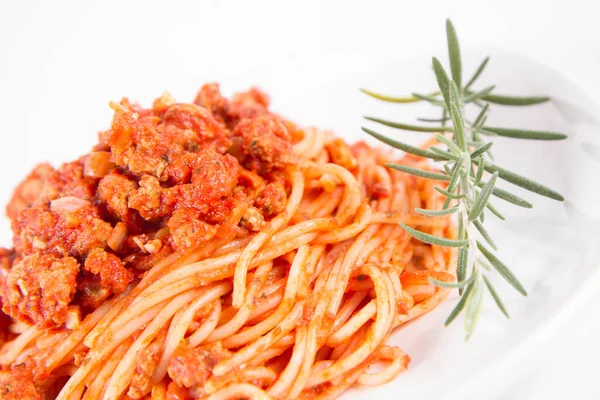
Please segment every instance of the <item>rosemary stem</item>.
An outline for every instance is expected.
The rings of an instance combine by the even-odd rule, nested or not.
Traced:
[[[472,223],[469,220],[469,203],[472,204],[475,199],[475,190],[469,179],[470,170],[472,166],[472,162],[468,147],[467,151],[462,154],[463,159],[461,165],[462,172],[460,185],[461,193],[466,196],[458,201],[460,201],[459,208],[460,212],[459,216],[465,231],[463,239],[467,239],[469,243],[467,246],[468,255],[467,256],[467,266],[472,265],[475,258],[477,249],[476,242],[476,237],[473,231]],[[470,136],[471,133],[466,131],[465,133]],[[470,137],[466,138],[470,141]]]

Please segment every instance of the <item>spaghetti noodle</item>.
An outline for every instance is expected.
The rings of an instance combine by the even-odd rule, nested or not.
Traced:
[[[228,100],[221,96],[216,85],[205,85],[193,104],[178,104],[165,94],[148,111],[125,100],[112,106],[116,113],[113,124],[90,155],[55,171],[48,166],[39,166],[17,190],[8,210],[13,222],[15,248],[1,253],[0,276],[4,326],[0,356],[0,394],[3,399],[181,399],[185,398],[232,399],[336,398],[353,385],[378,385],[388,382],[408,367],[409,357],[398,348],[385,343],[394,328],[435,308],[449,292],[430,283],[428,278],[453,281],[454,251],[415,241],[396,224],[399,220],[436,235],[454,238],[456,232],[450,218],[434,219],[412,213],[413,208],[439,208],[444,199],[433,188],[433,183],[384,167],[394,156],[361,142],[351,147],[328,131],[299,128],[268,111],[266,96],[254,89]],[[398,162],[427,169],[427,161],[407,155]],[[386,364],[378,373],[368,371],[374,363]]]

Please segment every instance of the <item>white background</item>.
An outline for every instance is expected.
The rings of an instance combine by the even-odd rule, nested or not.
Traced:
[[[37,2],[0,0],[0,204],[8,201],[11,190],[33,165],[43,160],[57,163],[87,152],[95,138],[94,133],[107,127],[111,114],[106,102],[128,95],[146,104],[167,88],[180,100],[191,100],[198,87],[205,81],[220,81],[227,93],[257,84],[273,95],[276,109],[305,124],[332,125],[329,100],[320,96],[314,77],[323,75],[342,82],[353,82],[375,64],[412,57],[417,54],[444,54],[444,18],[451,17],[457,27],[463,49],[495,46],[524,54],[559,69],[596,93],[600,92],[600,26],[594,1],[573,0],[569,1],[455,1],[275,2],[250,1],[160,2]],[[551,343],[537,369],[527,376],[514,377],[503,393],[489,393],[489,399],[529,399],[600,398],[598,380],[600,351],[600,317],[598,296]],[[297,110],[286,109],[285,93],[303,93],[307,106]],[[9,223],[2,219],[0,227],[1,244],[10,245]],[[288,65],[283,71],[273,65]]]

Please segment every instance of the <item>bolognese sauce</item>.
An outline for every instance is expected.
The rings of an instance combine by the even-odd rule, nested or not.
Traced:
[[[64,325],[69,307],[79,307],[83,313],[90,312],[112,296],[123,292],[129,283],[144,273],[144,262],[158,252],[162,254],[193,249],[217,235],[218,228],[236,206],[243,204],[246,210],[235,236],[241,237],[260,230],[264,223],[284,208],[286,196],[285,180],[280,177],[282,168],[296,160],[292,152],[294,126],[268,110],[269,98],[257,89],[235,95],[231,102],[221,95],[217,84],[208,84],[202,88],[193,104],[178,104],[167,93],[155,101],[152,108],[145,109],[125,99],[111,105],[115,113],[111,129],[101,133],[99,142],[90,154],[54,169],[47,164],[41,164],[18,186],[7,208],[14,232],[13,250],[3,249],[3,271],[0,294],[3,312],[16,319],[46,327]]]
[[[115,113],[110,128],[102,133],[89,154],[54,168],[47,164],[39,164],[16,189],[7,209],[14,235],[11,249],[0,248],[0,400],[46,399],[207,399],[212,400],[238,399],[335,398],[357,382],[370,385],[385,383],[407,368],[410,359],[400,348],[385,343],[392,329],[435,308],[448,294],[450,289],[434,286],[429,278],[447,282],[454,281],[455,251],[415,241],[397,223],[399,219],[437,236],[456,237],[456,229],[449,216],[433,219],[411,212],[415,207],[440,208],[444,200],[430,181],[385,168],[390,161],[432,170],[422,157],[406,156],[396,162],[393,155],[360,142],[352,146],[328,131],[299,127],[269,110],[269,98],[257,88],[225,98],[216,83],[203,86],[192,103],[178,103],[166,92],[147,109],[126,99],[109,104]],[[388,365],[376,373],[368,372],[371,365],[382,362]]]

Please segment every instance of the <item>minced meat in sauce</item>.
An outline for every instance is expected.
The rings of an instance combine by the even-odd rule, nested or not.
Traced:
[[[168,93],[156,100],[149,110],[125,99],[111,106],[115,112],[111,128],[100,134],[99,142],[91,153],[55,169],[42,163],[17,187],[7,209],[14,233],[12,249],[0,249],[0,304],[3,312],[15,319],[45,327],[58,327],[65,323],[69,307],[78,306],[82,312],[89,312],[142,276],[150,261],[173,252],[189,251],[212,239],[235,207],[245,203],[246,214],[241,217],[235,234],[244,236],[259,230],[271,218],[284,210],[289,189],[283,176],[285,167],[297,161],[292,151],[292,139],[299,136],[294,126],[268,110],[269,98],[257,89],[235,95],[230,101],[221,95],[217,83],[203,86],[192,104],[176,103]],[[169,370],[186,383],[191,378],[179,373],[177,365],[171,364]]]

